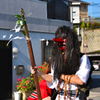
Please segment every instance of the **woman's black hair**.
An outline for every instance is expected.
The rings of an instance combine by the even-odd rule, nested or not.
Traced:
[[[70,75],[75,74],[78,69],[79,69],[80,61],[80,51],[79,47],[78,38],[76,32],[74,31],[70,28],[66,26],[61,26],[63,27],[59,27],[55,33],[55,38],[61,38],[66,39],[66,47],[65,51],[63,51],[59,50],[59,47],[57,43],[55,41],[54,43],[52,53],[52,63],[54,71],[54,79],[60,79],[61,74]]]

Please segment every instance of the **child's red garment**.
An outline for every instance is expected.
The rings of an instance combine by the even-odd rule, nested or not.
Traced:
[[[29,100],[38,100],[37,91],[36,90],[26,99]]]
[[[39,83],[40,87],[40,88],[42,99],[47,97],[50,96],[51,96],[51,90],[47,85],[46,81],[44,80],[43,80]],[[32,96],[29,96],[27,100],[38,100],[37,92],[35,91],[30,95]]]
[[[51,96],[51,90],[47,85],[47,84],[45,80],[42,80],[39,85],[40,85],[40,89],[42,98],[44,98],[50,96]]]

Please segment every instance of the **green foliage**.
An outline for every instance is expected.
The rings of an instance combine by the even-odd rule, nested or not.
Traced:
[[[14,16],[19,20],[23,19],[22,18],[22,16],[17,14],[17,15]]]
[[[88,21],[86,24],[86,28],[89,29],[90,25],[90,23]]]
[[[20,15],[15,15],[15,16],[17,19],[16,24],[18,24],[22,26],[26,23],[25,19]]]
[[[34,80],[33,76],[30,75],[27,77],[18,78],[17,81],[16,89],[19,91],[19,90],[24,92],[31,91],[35,90],[36,89],[35,86]],[[49,64],[46,62],[44,62],[41,66],[37,66],[38,70],[39,70],[44,73],[48,73],[49,69]],[[43,80],[41,76],[37,77],[39,78],[39,83],[42,79]]]
[[[96,17],[95,19],[99,19],[100,21],[100,17]]]
[[[81,26],[80,24],[81,28],[83,28],[84,30],[85,26],[85,22],[81,22]]]
[[[26,23],[25,17],[24,19],[22,15],[18,15],[19,14],[15,15],[16,18],[17,18],[17,21],[16,21],[16,26],[15,26],[15,29],[14,29],[15,31],[19,32],[20,30],[24,35],[27,35],[25,34],[25,30],[23,28]],[[18,30],[18,31],[17,31]]]
[[[98,22],[81,22],[80,24],[80,28],[87,29],[95,29],[100,28],[100,23]]]
[[[16,87],[19,92],[19,90],[25,92],[29,91],[33,91],[35,88],[34,80],[33,77],[29,76],[28,77],[24,77],[17,79],[17,83]]]

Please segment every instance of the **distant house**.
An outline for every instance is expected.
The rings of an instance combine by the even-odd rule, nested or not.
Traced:
[[[70,6],[71,10],[71,14],[70,12],[71,16],[71,23],[72,21],[75,25],[76,24],[80,23],[80,21],[88,21],[89,20],[88,11],[88,7],[89,3],[84,1],[78,0],[72,0],[71,3],[71,8]]]
[[[89,21],[88,10],[88,5],[90,5],[90,3],[83,1],[81,1],[80,12],[80,20],[83,21]]]
[[[31,40],[32,42],[33,50],[35,57],[36,64],[37,66],[42,64],[43,61],[47,59],[50,55],[48,52],[49,52],[50,45],[48,45],[49,40],[50,40],[54,37],[54,33],[59,26],[66,25],[72,27],[72,25],[70,21],[69,22],[69,5],[67,1],[65,2],[61,1],[61,0],[57,2],[54,0],[50,0],[50,2],[47,2],[43,0],[12,0],[8,1],[4,0],[1,0],[0,5],[0,74],[1,78],[0,87],[1,90],[0,95],[0,100],[5,99],[11,98],[12,97],[12,93],[15,91],[16,83],[17,78],[24,76],[27,76],[30,71],[29,68],[30,64],[31,66],[30,61],[27,46],[26,41],[25,39],[21,39],[13,40],[13,38],[17,36],[21,37],[25,37],[19,32],[20,33],[16,33],[13,31],[9,31],[14,28],[16,20],[15,15],[20,13],[20,9],[22,8],[24,9],[27,22],[30,33]],[[16,69],[20,66],[20,65],[24,67],[24,73],[23,73],[20,75],[19,76]],[[63,9],[64,13],[65,11],[68,12],[68,14],[66,14],[65,13],[61,15],[62,12],[60,10],[61,9]],[[59,6],[57,5],[61,4],[60,9],[57,7]],[[53,14],[51,9],[54,9],[55,13],[54,11]],[[52,7],[52,2],[54,2],[53,5]],[[60,13],[57,11],[59,9]],[[12,40],[10,43],[9,42],[11,40]],[[8,42],[9,44],[7,47]],[[3,89],[3,93],[2,91]],[[4,91],[5,89],[5,93]]]
[[[89,21],[88,11],[88,7],[89,3],[84,1],[78,0],[69,0],[71,1],[70,12],[70,17],[71,15],[70,19],[71,17],[71,22],[75,25],[77,26],[77,31],[79,35],[80,33],[80,26],[79,26],[81,21]]]

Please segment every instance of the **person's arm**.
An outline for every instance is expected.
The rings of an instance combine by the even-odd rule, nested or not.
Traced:
[[[52,83],[51,82],[53,81],[53,76],[49,74],[46,74],[42,72],[37,69],[37,75],[42,77],[42,78],[48,82]],[[32,70],[32,66],[31,68],[30,66],[31,74],[35,74],[36,71],[33,69]]]
[[[46,79],[46,81],[51,83],[53,80],[53,76],[49,74],[46,74],[40,71],[37,71],[37,74],[41,76],[45,81]]]
[[[89,77],[89,75],[91,67],[90,62],[87,56],[85,55],[83,55],[80,61],[81,64],[80,65],[79,70],[74,74],[76,75],[61,75],[61,79],[68,83],[77,84],[78,85],[82,85],[86,83]]]
[[[61,79],[63,80],[67,83],[75,84],[79,85],[83,85],[85,83],[78,77],[80,76],[74,75],[61,75]]]

